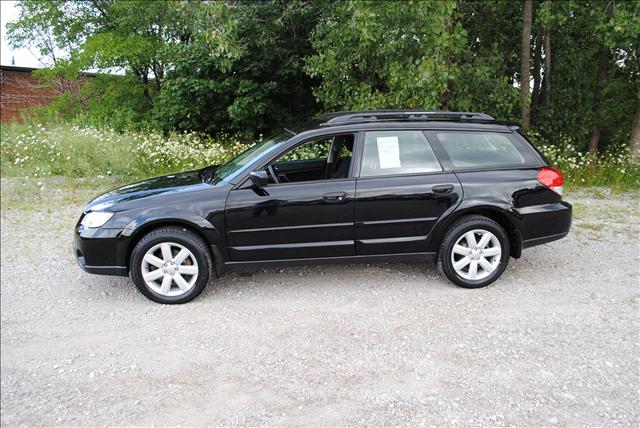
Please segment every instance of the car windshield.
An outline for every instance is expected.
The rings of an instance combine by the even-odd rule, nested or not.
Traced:
[[[265,140],[254,145],[228,162],[217,168],[212,181],[217,182],[224,180],[230,180],[244,170],[246,166],[251,164],[258,159],[264,154],[271,150],[279,144],[289,139],[292,135],[287,131],[281,131],[281,132]]]

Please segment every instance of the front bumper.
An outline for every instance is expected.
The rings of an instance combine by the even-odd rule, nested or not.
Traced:
[[[77,225],[75,230],[73,242],[73,250],[74,256],[80,267],[88,273],[105,275],[128,276],[128,266],[124,263],[119,262],[123,246],[120,229],[85,228],[83,225]]]

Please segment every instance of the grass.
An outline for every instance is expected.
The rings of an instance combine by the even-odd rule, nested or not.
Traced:
[[[196,133],[173,133],[166,136],[158,132],[127,132],[119,133],[112,130],[63,124],[22,126],[14,124],[2,126],[0,137],[0,166],[3,177],[21,177],[38,179],[45,176],[86,177],[117,176],[137,178],[163,174],[222,163],[249,147],[233,137],[228,137],[218,140]]]
[[[573,188],[565,194],[565,199],[573,205],[573,221],[572,230],[579,234],[586,234],[591,239],[598,239],[604,233],[614,233],[626,235],[632,234],[637,236],[640,226],[640,189],[631,189],[624,191],[613,191],[609,188],[595,187]]]
[[[602,200],[607,198],[606,191],[605,193],[602,189],[594,188],[591,192],[591,197],[595,199],[599,199]]]
[[[587,229],[594,231],[601,231],[605,228],[605,224],[585,223],[581,223],[576,225],[576,227]]]
[[[68,178],[60,176],[52,176],[35,179],[20,177],[1,178],[1,199],[3,212],[15,210],[55,210],[60,207],[69,206],[76,206],[80,209],[92,198],[109,190],[125,184],[131,181],[131,177],[113,176],[107,176],[88,178],[84,177],[76,178]]]
[[[612,147],[601,153],[584,153],[578,150],[576,144],[570,139],[563,136],[558,144],[547,144],[537,133],[530,136],[536,146],[555,167],[562,171],[564,178],[567,187],[584,187],[605,186],[615,190],[640,189],[640,162],[632,162],[628,155],[627,147]],[[603,199],[606,195],[600,195]]]
[[[112,130],[58,123],[47,125],[36,124],[26,125],[3,125],[0,134],[0,168],[2,177],[21,177],[38,181],[43,177],[60,176],[69,178],[86,177],[99,180],[103,177],[120,177],[124,181],[223,163],[250,146],[231,136],[214,139],[199,133],[175,133],[164,135],[156,131],[128,131],[120,133]],[[640,189],[640,164],[630,162],[623,147],[597,155],[580,153],[568,139],[557,145],[546,144],[539,139],[533,138],[534,143],[551,162],[563,172],[567,189],[584,187],[605,186],[615,190]],[[594,190],[593,198],[607,198],[605,191]]]

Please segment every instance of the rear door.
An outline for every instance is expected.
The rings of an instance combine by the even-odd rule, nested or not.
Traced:
[[[356,187],[355,214],[355,230],[356,254],[363,255],[410,253],[427,252],[427,240],[433,226],[439,218],[453,211],[462,198],[462,187],[454,173],[444,171],[424,133],[419,130],[394,130],[392,131],[365,131],[358,149],[361,162]]]

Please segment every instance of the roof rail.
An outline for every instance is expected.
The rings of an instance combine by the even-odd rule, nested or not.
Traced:
[[[471,112],[432,111],[393,110],[372,110],[370,111],[344,112],[333,113],[326,115],[328,119],[323,125],[332,125],[363,122],[370,122],[382,120],[420,121],[439,120],[461,120],[469,121],[473,120],[484,121],[494,121],[495,119],[491,116],[483,113]]]

